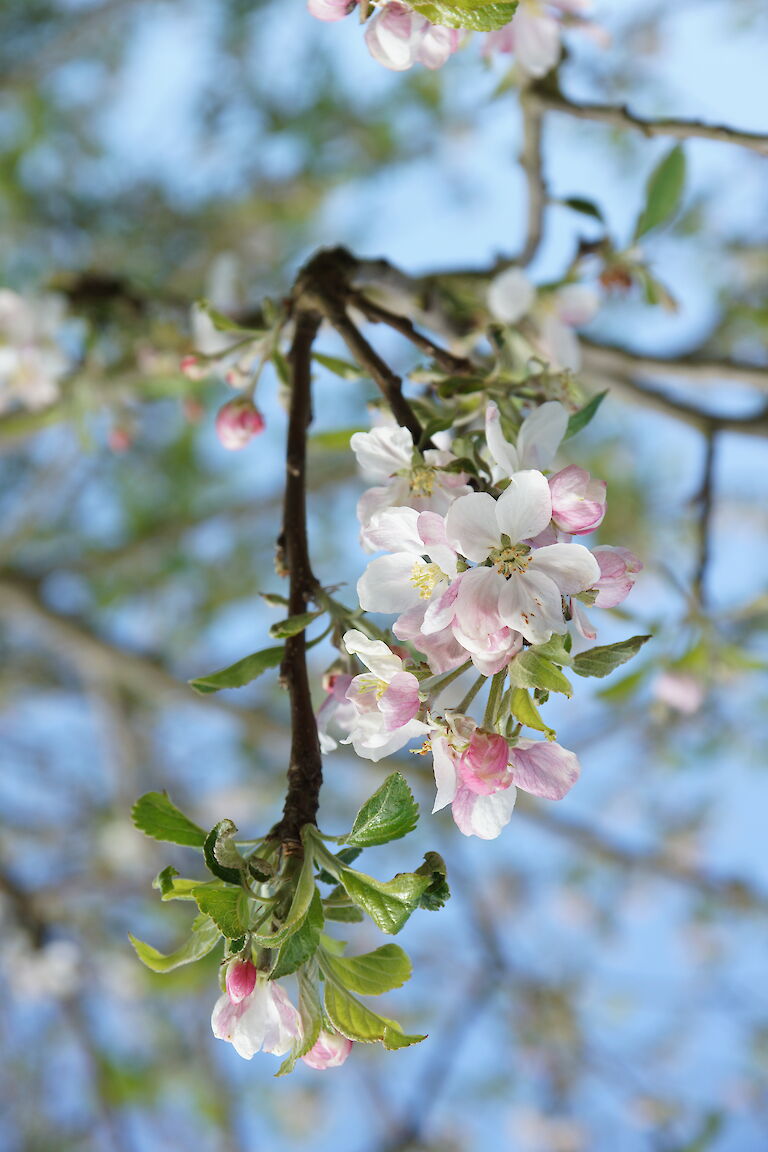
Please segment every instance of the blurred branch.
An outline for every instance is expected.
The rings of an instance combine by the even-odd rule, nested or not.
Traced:
[[[527,221],[524,245],[517,259],[518,264],[525,266],[530,263],[536,254],[542,240],[547,193],[543,170],[542,133],[543,112],[536,100],[531,98],[529,88],[521,91],[521,108],[523,124],[523,146],[520,158],[527,182]]]
[[[698,527],[698,555],[697,564],[692,583],[692,591],[695,602],[704,611],[706,604],[705,579],[710,556],[712,519],[714,508],[714,480],[717,431],[716,427],[711,427],[707,433],[702,483],[694,501],[700,508]]]
[[[590,376],[593,384],[602,383],[623,394],[629,399],[681,421],[709,436],[713,432],[731,432],[760,437],[768,436],[768,402],[756,412],[745,416],[732,416],[721,413],[711,413],[689,402],[673,396],[661,389],[641,383],[624,373],[596,373]]]
[[[700,138],[738,145],[763,155],[768,155],[768,136],[732,128],[725,125],[708,124],[701,121],[667,118],[651,120],[637,116],[625,105],[613,105],[577,103],[568,98],[547,80],[533,83],[529,91],[531,100],[537,104],[540,110],[560,112],[575,118],[603,123],[615,128],[637,130],[647,137],[665,136],[685,140],[692,138]]]
[[[768,894],[757,889],[740,877],[709,873],[678,859],[669,851],[634,849],[622,844],[593,827],[579,820],[553,815],[549,809],[524,800],[516,806],[516,813],[525,820],[583,849],[605,861],[633,870],[641,870],[694,889],[702,895],[722,903],[734,911],[768,913]]]
[[[365,297],[362,293],[354,291],[350,295],[350,303],[374,323],[383,323],[405,336],[413,344],[428,355],[445,371],[456,374],[467,373],[473,371],[473,366],[466,358],[457,356],[439,346],[427,336],[417,330],[408,318],[386,309]]]
[[[729,381],[745,384],[768,393],[768,367],[725,358],[709,357],[696,352],[669,357],[659,357],[634,352],[617,346],[603,344],[583,336],[579,338],[583,349],[585,366],[590,369],[608,373],[613,372],[698,380]]]

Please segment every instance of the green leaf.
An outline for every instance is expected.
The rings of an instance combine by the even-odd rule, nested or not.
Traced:
[[[269,669],[276,667],[281,663],[284,653],[284,646],[264,649],[252,654],[221,670],[189,681],[193,689],[201,694],[217,692],[223,689],[238,688],[245,686]]]
[[[315,979],[304,969],[300,969],[297,976],[299,991],[298,1008],[302,1026],[299,1038],[294,1041],[291,1051],[275,1075],[281,1076],[292,1073],[298,1058],[310,1051],[317,1040],[323,1025],[323,1014]]]
[[[245,891],[241,888],[230,886],[223,888],[218,884],[198,886],[195,896],[199,910],[211,918],[227,938],[233,940],[243,936],[248,930],[249,899]]]
[[[574,657],[573,666],[573,671],[581,677],[605,677],[618,667],[630,660],[651,637],[647,635],[639,635],[611,645],[594,647]]]
[[[211,952],[221,938],[221,932],[209,917],[197,917],[193,925],[192,934],[180,948],[169,954],[164,954],[130,934],[129,938],[139,959],[154,972],[165,973],[183,965],[199,960]]]
[[[271,358],[275,368],[280,383],[287,387],[291,386],[291,374],[288,362],[285,357],[279,349],[274,349]]]
[[[607,394],[607,389],[591,398],[581,409],[571,415],[569,419],[564,439],[565,441],[580,431],[590,423]]]
[[[483,0],[450,0],[449,4],[441,0],[412,0],[411,7],[434,24],[446,27],[480,31],[492,31],[505,26],[511,21],[517,8],[517,0],[510,2],[483,2]]]
[[[322,366],[335,375],[345,380],[354,381],[362,379],[366,375],[359,366],[342,359],[313,351],[313,359]]]
[[[277,979],[297,971],[314,955],[317,950],[324,923],[324,911],[319,892],[315,889],[309,908],[299,928],[281,945],[274,964],[270,972],[270,979]]]
[[[265,330],[244,328],[239,323],[212,306],[207,299],[201,299],[196,302],[198,308],[207,314],[216,329],[220,331],[238,333],[244,336],[251,335],[255,338],[265,335]]]
[[[246,866],[245,862],[239,854],[232,840],[238,829],[231,820],[223,820],[216,825],[207,836],[203,848],[206,865],[211,873],[229,884],[240,885],[243,872]]]
[[[601,209],[592,201],[588,199],[580,197],[568,197],[559,202],[580,214],[587,215],[603,223],[604,219]]]
[[[510,709],[519,722],[532,729],[543,732],[549,737],[554,738],[555,734],[554,730],[544,723],[537,708],[531,699],[528,690],[520,688],[512,689],[510,700]]]
[[[160,891],[162,901],[177,899],[190,900],[195,900],[195,891],[200,885],[202,881],[179,877],[178,869],[168,866],[155,877],[152,883],[152,887]]]
[[[538,655],[542,656],[558,665],[572,666],[573,660],[571,653],[572,641],[570,635],[558,635],[554,634],[545,644],[534,646],[533,651]]]
[[[350,438],[356,433],[368,430],[358,427],[332,430],[316,433],[309,438],[309,446],[329,451],[350,451]]]
[[[683,196],[686,173],[685,155],[682,147],[679,143],[665,155],[653,170],[646,185],[646,202],[637,222],[634,238],[638,239],[653,229],[665,224],[677,211]]]
[[[331,980],[326,979],[324,1002],[326,1012],[338,1032],[354,1041],[365,1043],[382,1042],[385,1048],[393,1050],[417,1043],[427,1037],[420,1035],[405,1035],[396,1021],[380,1016],[369,1009]]]
[[[412,975],[412,965],[406,953],[397,944],[386,944],[371,952],[352,957],[336,956],[326,952],[323,956],[323,964],[336,978],[339,983],[352,992],[364,995],[379,995],[403,985]]]
[[[340,870],[340,880],[352,900],[367,913],[378,927],[387,934],[397,934],[418,905],[423,893],[430,887],[432,877],[413,873],[402,873],[395,876],[391,881],[383,882],[350,868],[345,867]]]
[[[419,907],[432,911],[441,909],[450,897],[450,889],[446,879],[447,873],[445,862],[438,853],[430,851],[425,854],[424,863],[416,871],[416,875],[424,876],[429,879],[429,884],[422,894],[419,903]]]
[[[515,687],[530,688],[538,688],[562,693],[570,697],[573,690],[569,681],[557,667],[547,659],[529,648],[520,653],[508,666],[510,681]]]
[[[150,792],[140,797],[133,807],[131,815],[135,826],[147,835],[158,840],[201,848],[206,840],[206,832],[193,822],[174,806],[166,793]]]
[[[324,609],[297,614],[272,625],[269,630],[272,637],[278,639],[282,639],[294,636],[305,630],[311,622],[323,614]]]
[[[351,831],[343,842],[360,847],[380,845],[404,836],[414,829],[418,820],[418,806],[402,774],[395,772],[389,776],[375,793],[363,804],[356,817]]]
[[[360,922],[364,919],[364,915],[360,908],[355,905],[332,905],[324,904],[324,908],[326,919],[332,921],[346,923],[356,923]]]

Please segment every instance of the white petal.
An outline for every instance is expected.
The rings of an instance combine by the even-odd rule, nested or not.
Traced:
[[[377,762],[403,747],[413,739],[430,733],[429,725],[415,719],[395,731],[386,730],[384,719],[380,713],[371,713],[361,718],[361,722],[352,734],[351,741],[356,753],[362,757]]]
[[[560,57],[560,30],[558,22],[547,14],[520,5],[513,20],[513,26],[515,33],[515,56],[520,67],[533,76],[542,77],[554,67]]]
[[[501,617],[509,627],[519,632],[532,644],[546,643],[554,631],[563,632],[564,622],[561,596],[557,587],[549,577],[530,569],[525,573],[514,575],[506,581],[499,598],[499,609]]]
[[[530,311],[536,296],[535,289],[524,272],[520,268],[512,267],[500,273],[490,282],[487,295],[488,307],[495,319],[506,324],[514,324]]]
[[[556,401],[549,401],[535,409],[523,422],[518,438],[518,450],[522,467],[535,468],[539,470],[551,468],[556,452],[566,433],[569,417],[568,412],[562,404]]]
[[[559,319],[564,323],[572,327],[579,327],[587,324],[596,316],[600,305],[600,299],[595,289],[585,284],[568,284],[557,290],[555,297],[555,305]]]
[[[497,521],[500,532],[508,535],[513,544],[536,536],[547,527],[551,519],[551,494],[546,477],[541,472],[534,470],[513,473],[508,487],[502,494],[497,503]]]
[[[400,613],[420,602],[419,591],[411,580],[415,563],[419,562],[412,553],[401,553],[377,558],[370,563],[357,584],[357,594],[360,605],[366,611],[389,613]]]
[[[413,450],[413,439],[409,430],[398,426],[382,426],[365,433],[355,433],[350,440],[350,447],[355,454],[360,468],[370,479],[384,481],[403,468],[410,468]]]
[[[483,566],[471,569],[461,576],[454,612],[455,616],[462,632],[471,635],[485,636],[498,630],[502,623],[499,616],[499,597],[506,582],[493,568]]]
[[[350,654],[356,654],[375,676],[388,683],[391,678],[398,672],[402,670],[402,660],[390,650],[384,642],[371,639],[358,630],[350,630],[343,636],[343,642],[346,649]]]
[[[498,479],[502,476],[507,477],[518,471],[520,465],[516,448],[506,440],[502,432],[498,407],[494,403],[490,403],[486,410],[486,422],[485,427],[487,444],[491,456],[498,468],[498,474],[493,479]]]
[[[499,528],[496,514],[497,502],[487,493],[472,493],[457,500],[451,505],[446,516],[446,533],[449,541],[464,556],[476,562],[484,561],[491,550],[499,545],[501,532]],[[545,487],[549,490],[545,479]]]
[[[433,813],[444,808],[453,801],[456,791],[456,772],[453,758],[450,753],[450,746],[446,737],[433,737],[431,742],[433,755],[433,766],[437,791],[433,809]]]
[[[425,550],[418,528],[419,514],[415,509],[408,507],[390,507],[376,513],[369,522],[365,532],[366,542],[376,549],[394,553],[413,552],[418,558]]]
[[[543,356],[554,370],[563,370],[578,371],[581,365],[581,351],[578,338],[572,328],[566,325],[554,314],[549,314],[540,319],[540,336],[539,345]]]
[[[599,578],[600,570],[597,560],[589,550],[582,545],[570,543],[556,543],[536,550],[531,557],[529,572],[536,571],[544,573],[554,582],[562,593],[566,595],[577,593],[592,587]]]
[[[510,820],[516,797],[516,790],[513,785],[506,789],[490,795],[480,795],[470,792],[468,788],[460,787],[453,802],[452,810],[455,821],[461,832],[468,836],[473,835],[483,839],[493,839],[499,836],[502,829]]]

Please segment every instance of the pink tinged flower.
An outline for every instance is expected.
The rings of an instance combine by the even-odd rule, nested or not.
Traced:
[[[261,413],[247,397],[240,397],[225,404],[218,412],[215,423],[217,435],[223,447],[229,450],[239,450],[246,446],[252,438],[264,430],[265,422]]]
[[[513,37],[513,49],[518,65],[531,76],[541,77],[547,74],[558,62],[560,55],[560,27],[558,21],[546,12],[539,0],[522,0],[511,23],[511,33]]]
[[[576,755],[553,742],[519,739],[509,753],[513,772],[513,778],[515,785],[532,794],[546,799],[557,800],[562,799],[579,778],[580,766]]]
[[[704,686],[700,680],[692,675],[673,671],[667,671],[660,674],[653,684],[653,695],[659,700],[668,706],[684,715],[692,715],[699,711],[704,701],[705,695]]]
[[[540,471],[551,467],[556,453],[566,433],[569,417],[566,408],[557,401],[549,401],[535,408],[523,421],[517,437],[516,445],[512,445],[503,435],[498,407],[493,403],[488,404],[486,411],[486,439],[493,466],[492,475],[494,482],[510,476],[521,469],[534,468]]]
[[[508,787],[512,782],[509,766],[509,747],[507,742],[502,736],[477,729],[473,735],[468,746],[458,762],[457,771],[462,784],[471,791],[481,795],[490,795]]]
[[[353,1042],[339,1033],[322,1030],[312,1048],[301,1058],[307,1065],[316,1070],[324,1070],[341,1066],[346,1060],[352,1050]]]
[[[252,962],[235,959],[229,965],[225,976],[226,990],[232,1003],[237,1005],[253,992],[257,978],[257,971]]]
[[[187,355],[181,359],[179,366],[181,371],[186,378],[192,381],[200,381],[210,374],[209,369],[200,360],[197,356],[191,355]]]
[[[458,29],[447,28],[429,24],[423,34],[417,53],[417,61],[429,69],[436,70],[443,66],[451,55],[458,49],[460,41],[460,33]]]
[[[487,493],[475,493],[457,500],[446,516],[447,537],[462,555],[483,566],[490,562],[490,577],[485,574],[468,579],[470,572],[462,577],[456,605],[456,616],[460,621],[464,614],[478,613],[491,622],[497,614],[506,626],[519,633],[532,644],[545,643],[555,631],[563,631],[564,622],[562,596],[589,588],[600,575],[597,562],[587,548],[573,543],[558,543],[534,550],[521,542],[538,536],[551,520],[551,497],[546,478],[540,472],[529,470],[513,474],[508,487],[497,502]]]
[[[429,731],[428,725],[416,719],[420,706],[417,677],[403,669],[403,661],[382,642],[370,639],[357,630],[349,630],[342,639],[348,653],[357,655],[370,672],[353,678],[346,695],[357,712],[348,737],[343,742],[352,744],[358,755],[376,761],[401,748],[412,739]]]
[[[395,426],[383,426],[372,429],[369,433],[361,432],[353,434],[350,440],[350,446],[356,457],[358,464],[366,478],[375,482],[381,482],[389,479],[400,470],[410,468],[413,451],[413,439],[409,429]]]
[[[440,68],[459,45],[460,36],[457,30],[434,26],[424,17],[412,11],[406,4],[391,1],[381,6],[374,17],[368,21],[365,34],[366,43],[371,54],[380,64],[392,70],[400,71],[408,69],[418,62],[431,69]]]
[[[433,761],[437,792],[433,813],[451,804],[454,820],[462,833],[468,836],[475,835],[483,839],[495,839],[509,820],[514,807],[516,792],[510,777],[508,785],[491,792],[469,787],[462,779],[460,765],[463,755],[447,737],[433,736],[432,741]],[[475,772],[482,769],[484,758],[479,748],[473,767]],[[492,750],[488,761],[492,774],[496,766]]]
[[[637,573],[643,568],[642,562],[626,548],[620,547],[601,546],[594,549],[593,554],[599,566],[599,578],[590,586],[597,590],[595,605],[601,608],[612,608],[623,602],[635,583]]]
[[[353,704],[347,698],[347,692],[352,682],[353,676],[340,673],[332,673],[324,682],[327,696],[316,715],[319,740],[322,752],[329,753],[337,748],[337,739],[330,730],[332,726],[337,734],[348,735],[357,714]]]
[[[373,547],[389,550],[392,554],[375,559],[369,565],[357,584],[359,604],[367,611],[400,613],[431,599],[440,590],[444,588],[457,573],[456,551],[448,544],[443,519],[435,513],[403,507],[387,509],[375,515],[367,531],[367,537]]]
[[[284,1055],[301,1035],[301,1021],[298,1013],[279,984],[259,975],[250,994],[234,1004],[227,992],[214,1005],[211,1022],[214,1035],[231,1043],[239,1055],[245,1059],[251,1059],[255,1053],[261,1050],[277,1055]]]
[[[466,661],[467,653],[455,637],[451,628],[447,626],[433,633],[427,635],[422,631],[427,605],[420,604],[409,609],[398,617],[392,628],[394,635],[401,641],[411,643],[426,659],[432,672],[436,674],[447,672],[456,668]]]
[[[307,6],[311,15],[320,20],[329,22],[343,19],[356,8],[357,0],[308,0]]]
[[[557,528],[565,532],[576,535],[590,532],[598,526],[604,518],[606,505],[606,486],[604,482],[592,478],[588,472],[576,466],[569,466],[548,479],[552,500],[552,518]]]

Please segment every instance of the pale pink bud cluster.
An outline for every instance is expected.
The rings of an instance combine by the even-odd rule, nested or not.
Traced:
[[[336,1032],[322,1030],[319,1035],[313,1047],[302,1058],[303,1062],[313,1069],[320,1070],[326,1070],[340,1066],[345,1062],[353,1047],[352,1041]]]
[[[223,447],[229,450],[239,450],[246,446],[253,438],[265,429],[264,416],[248,397],[238,397],[222,406],[217,415],[215,425],[217,435]]]
[[[419,63],[433,70],[441,67],[460,44],[460,31],[431,24],[429,20],[413,11],[407,4],[393,0],[381,6],[366,26],[365,38],[369,51],[376,61],[391,70],[400,71],[410,69],[414,64]]]

